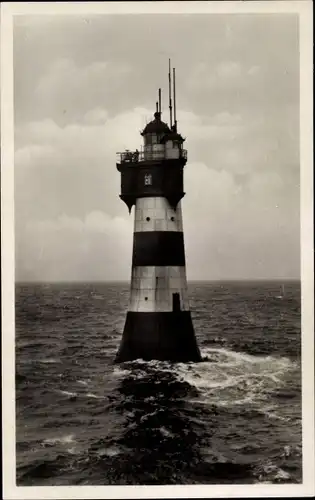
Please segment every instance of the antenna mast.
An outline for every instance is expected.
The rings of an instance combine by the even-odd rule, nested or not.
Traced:
[[[168,77],[169,75],[169,101],[170,119],[170,127],[172,127],[172,106],[171,89],[171,61],[169,58],[169,72]]]
[[[174,108],[174,127],[176,132],[177,132],[177,128],[176,111],[176,92],[175,75],[175,68],[173,68],[173,90]]]
[[[159,88],[159,112],[161,115],[161,88]]]

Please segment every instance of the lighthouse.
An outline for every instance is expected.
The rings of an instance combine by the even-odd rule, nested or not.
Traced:
[[[121,175],[121,192],[120,197],[126,204],[130,212],[134,205],[134,225],[130,298],[122,339],[115,361],[119,363],[140,358],[147,360],[164,360],[176,362],[200,361],[201,357],[196,340],[188,300],[181,201],[184,196],[183,174],[187,159],[187,152],[183,147],[184,139],[178,131],[176,115],[176,98],[175,67],[172,74],[169,60],[169,113],[170,123],[162,122],[161,95],[160,88],[153,120],[147,124],[142,132],[143,144],[140,151],[118,153],[117,168]]]

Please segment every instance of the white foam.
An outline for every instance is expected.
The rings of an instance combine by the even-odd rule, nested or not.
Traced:
[[[200,389],[204,388],[209,389],[214,389],[219,388],[221,389],[238,385],[239,381],[239,377],[226,376],[223,380],[221,379],[211,381],[206,375],[202,377],[199,373],[195,374],[188,373],[184,375],[183,379],[191,385],[196,387]]]
[[[88,384],[89,383],[85,380],[77,380],[77,383],[81,385],[87,386]]]
[[[73,434],[69,434],[69,435],[55,437],[53,438],[48,438],[44,440],[43,441],[44,444],[52,445],[59,444],[69,444],[74,442],[74,436]]]
[[[76,396],[77,396],[77,393],[76,392],[72,392],[64,390],[58,390],[60,391],[56,391],[64,395],[71,396],[71,397]]]
[[[107,456],[111,457],[119,455],[121,452],[118,448],[114,447],[110,447],[108,448],[102,449],[97,453],[101,456]]]
[[[164,437],[174,437],[174,434],[163,426],[159,429],[161,433]]]
[[[47,364],[53,364],[60,363],[61,361],[57,359],[51,358],[47,358],[45,359],[39,360],[40,363]]]
[[[272,413],[268,411],[262,410],[261,413],[262,413],[269,418],[277,420],[286,421],[288,422],[289,420],[289,418],[286,418],[276,414],[277,413]]]
[[[292,363],[290,359],[285,357],[278,358],[271,356],[258,356],[254,355],[246,354],[242,352],[233,351],[225,348],[207,348],[207,354],[211,353],[215,353],[220,356],[224,356],[233,360],[238,364],[242,364],[246,363],[250,365],[261,365],[262,367],[273,366],[286,367]]]
[[[100,295],[92,294],[92,298],[95,300],[104,300],[104,296]]]
[[[129,370],[125,368],[115,367],[113,371],[113,375],[116,377],[123,377],[131,374],[131,370]]]
[[[267,374],[269,373],[265,374],[265,376],[270,378],[271,380],[277,384],[281,383],[281,380],[275,375],[277,374]]]
[[[229,406],[244,405],[249,403],[253,403],[253,396],[249,396],[242,399],[231,399],[230,401],[226,400],[219,400],[215,402],[215,405],[218,406],[231,407]]]
[[[280,468],[277,472],[275,476],[274,475],[274,479],[277,479],[286,480],[290,478],[290,474],[289,473],[284,471]]]
[[[289,445],[285,445],[284,447],[284,451],[282,456],[289,457],[291,454],[291,446]]]
[[[297,364],[285,357],[279,358],[271,356],[256,356],[229,350],[225,348],[213,348],[207,348],[206,354],[210,357],[210,361],[188,365],[181,363],[175,364],[175,372],[178,378],[188,383],[199,390],[209,403],[221,406],[228,406],[250,404],[261,407],[261,403],[268,400],[271,391],[285,384],[284,376],[287,372],[296,368]],[[271,418],[282,420],[288,419],[264,409],[265,414]]]
[[[77,449],[74,447],[70,447],[72,448],[68,448],[66,451],[70,454],[73,455],[77,454]]]
[[[87,397],[98,399],[103,399],[103,397],[101,396],[96,395],[92,393],[87,393],[86,396]]]
[[[156,415],[159,411],[159,409],[156,410],[150,413],[147,413],[140,418],[140,422],[142,422],[146,420],[150,417]]]
[[[271,462],[272,461],[268,460],[266,462],[258,467],[259,472],[260,472],[259,476],[259,480],[261,480],[267,475],[269,479],[273,482],[281,480],[286,480],[290,479],[290,474]]]

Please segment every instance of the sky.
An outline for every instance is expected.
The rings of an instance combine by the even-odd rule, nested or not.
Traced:
[[[188,156],[184,177],[185,196],[182,202],[188,280],[279,279],[298,279],[300,275],[299,58],[298,16],[294,14],[232,14],[177,15],[176,14],[53,16],[17,16],[14,27],[15,216],[16,281],[109,281],[130,279],[134,212],[129,215],[127,207],[120,199],[120,177],[116,167],[116,152],[141,147],[140,131],[153,116],[158,88],[162,87],[162,119],[167,121],[168,57],[176,68],[178,129],[184,137]]]

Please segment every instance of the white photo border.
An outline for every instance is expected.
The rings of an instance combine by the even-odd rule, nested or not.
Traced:
[[[59,498],[68,499],[141,498],[228,498],[310,496],[314,494],[314,317],[313,209],[313,103],[312,84],[313,70],[312,49],[313,41],[312,2],[308,0],[292,1],[266,1],[151,2],[24,2],[1,3],[1,229],[2,313],[2,386],[3,450],[3,491],[5,500],[42,500]],[[15,427],[15,307],[14,183],[13,58],[13,15],[43,15],[131,14],[136,15],[141,13],[151,14],[162,13],[186,14],[243,13],[253,14],[278,13],[295,13],[299,16],[300,52],[300,161],[301,255],[302,346],[302,418],[303,480],[302,484],[206,485],[136,486],[63,486],[28,487],[16,486]]]

